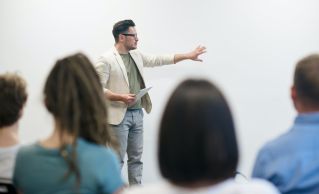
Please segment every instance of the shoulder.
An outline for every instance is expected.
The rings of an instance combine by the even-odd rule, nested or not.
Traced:
[[[15,161],[15,173],[18,172],[23,171],[25,168],[25,166],[36,165],[38,157],[40,156],[42,152],[38,145],[36,144],[30,144],[32,145],[22,146],[21,146],[17,153]],[[45,154],[44,152],[43,154]]]
[[[250,194],[254,193],[263,194],[279,194],[275,187],[265,181],[255,179],[245,184],[233,182],[233,180],[229,180],[213,186],[206,188],[192,190],[188,189],[175,187],[167,183],[163,183],[144,186],[134,186],[127,189],[122,194],[163,194],[188,193],[223,194],[234,194],[232,193],[241,194]]]
[[[131,56],[134,60],[141,60],[145,57],[143,53],[142,53],[137,49],[133,50],[129,51],[129,52]]]
[[[25,156],[32,155],[38,152],[39,150],[39,145],[38,147],[37,143],[33,143],[33,144],[22,146],[19,148],[18,152],[18,156]]]
[[[247,191],[255,192],[257,193],[264,194],[262,193],[269,194],[279,194],[278,190],[270,183],[267,181],[260,179],[252,179],[247,185],[243,184],[242,183],[241,187],[247,189]]]
[[[172,193],[172,191],[167,183],[160,183],[156,184],[151,184],[143,186],[133,186],[126,189],[124,191],[122,194],[165,194],[163,193],[168,194]]]
[[[252,179],[252,180],[246,183],[236,183],[236,182],[232,180],[227,181],[223,184],[223,188],[225,188],[220,190],[224,192],[220,192],[222,193],[229,193],[248,194],[254,193],[263,194],[279,194],[278,190],[270,183],[266,181],[259,179]]]
[[[108,161],[112,161],[116,159],[116,155],[114,151],[112,149],[105,146],[89,142],[81,138],[78,141],[78,154],[79,152],[82,156],[83,157],[89,158],[93,160],[95,159]]]
[[[135,49],[128,52],[131,54],[132,56],[132,54],[135,55],[141,55],[143,54],[139,51],[141,50]]]
[[[287,149],[289,146],[289,145],[294,143],[293,136],[291,131],[289,131],[285,133],[272,140],[269,141],[260,149],[259,154],[268,154],[274,156],[283,154]]]
[[[2,149],[0,146],[0,157],[3,156],[14,154],[16,154],[19,149],[21,145],[19,144],[16,145],[8,147],[3,147]]]

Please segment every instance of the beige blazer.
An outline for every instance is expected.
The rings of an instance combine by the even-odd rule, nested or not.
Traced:
[[[104,91],[109,90],[116,93],[121,93],[126,94],[130,93],[129,88],[129,83],[125,66],[121,57],[114,46],[111,50],[100,56],[95,66],[95,68],[98,74],[103,87]],[[139,72],[142,78],[142,88],[146,87],[143,74],[143,67],[152,67],[170,64],[174,64],[174,55],[162,55],[156,56],[143,54],[137,50],[131,50],[130,53],[137,66]],[[108,109],[108,119],[109,123],[113,125],[117,125],[121,123],[125,115],[127,109],[127,105],[120,101],[110,101]],[[152,108],[152,104],[148,94],[142,98],[142,107],[147,111],[145,112],[150,113]]]

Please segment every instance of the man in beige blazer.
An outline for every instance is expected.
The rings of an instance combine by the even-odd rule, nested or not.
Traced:
[[[182,54],[176,54],[153,56],[144,54],[136,50],[138,39],[135,27],[135,23],[131,20],[123,20],[114,24],[112,33],[115,39],[115,45],[112,49],[101,56],[98,60],[96,67],[99,76],[104,90],[105,96],[110,102],[109,111],[109,118],[108,122],[112,126],[120,144],[119,155],[121,166],[123,166],[125,153],[127,152],[128,158],[128,179],[130,185],[137,184],[141,184],[143,164],[141,160],[143,149],[143,107],[147,113],[150,113],[152,106],[150,98],[148,94],[136,101],[135,96],[141,89],[145,88],[145,83],[143,75],[143,67],[151,67],[177,63],[177,62],[188,59],[196,61],[203,61],[197,57],[206,52],[206,48],[201,46],[188,53]]]

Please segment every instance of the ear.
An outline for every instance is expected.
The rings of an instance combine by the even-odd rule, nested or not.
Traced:
[[[119,42],[123,42],[125,38],[125,36],[121,34],[119,34],[119,40],[118,38]]]
[[[293,85],[291,88],[291,89],[290,93],[292,101],[295,102],[296,102],[297,96],[296,87]]]
[[[24,112],[24,107],[22,107],[19,112],[19,117],[18,115],[19,119],[22,117],[22,116]]]
[[[298,112],[300,112],[300,103],[298,103],[298,96],[297,91],[295,86],[293,85],[291,88],[291,97],[294,107],[297,111]]]
[[[47,97],[44,97],[43,102],[46,108],[48,108],[48,104]]]

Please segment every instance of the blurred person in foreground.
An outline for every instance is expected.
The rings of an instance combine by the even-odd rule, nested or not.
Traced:
[[[18,190],[25,194],[42,194],[46,193],[63,194],[72,194],[76,193],[87,194],[93,194],[97,193],[110,194],[118,193],[124,185],[120,175],[120,170],[119,163],[112,148],[116,145],[114,138],[105,119],[107,116],[107,105],[102,91],[98,76],[93,66],[89,60],[85,55],[78,53],[58,60],[49,74],[44,87],[44,102],[45,106],[54,119],[53,132],[49,137],[28,146],[22,147],[17,154],[16,163],[14,174],[14,183]]]
[[[6,73],[4,74],[0,74],[0,179],[5,179],[11,182],[13,174],[14,167],[16,155],[18,150],[20,146],[18,134],[19,126],[19,120],[23,113],[23,109],[26,103],[27,99],[26,83],[24,79],[17,74],[13,73]]]
[[[319,54],[313,54],[302,59],[297,63],[294,74],[293,86],[291,88],[291,98],[297,113],[297,115],[292,126],[288,132],[269,142],[259,151],[253,171],[252,176],[265,179],[273,183],[279,190],[283,194],[319,194]]]
[[[160,171],[166,181],[162,183],[141,187],[133,187],[125,191],[124,194],[236,194],[279,194],[277,190],[268,182],[261,180],[251,180],[244,184],[237,183],[234,179],[238,162],[239,156],[234,124],[230,109],[226,100],[220,90],[213,84],[205,80],[194,80],[190,79],[181,83],[175,90],[169,99],[163,114],[159,131],[159,140],[158,155]]]

